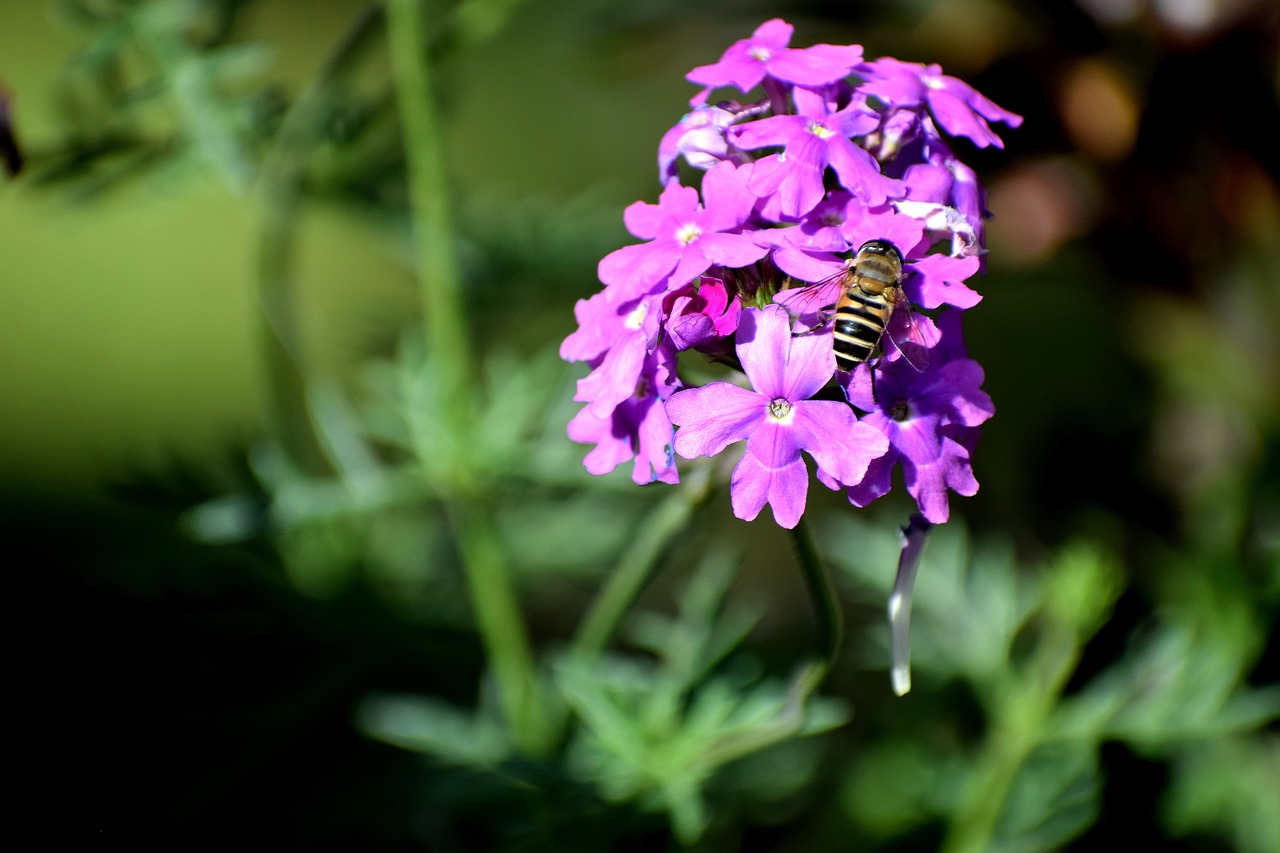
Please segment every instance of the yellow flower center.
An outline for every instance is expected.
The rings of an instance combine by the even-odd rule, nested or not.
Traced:
[[[814,121],[810,121],[807,128],[808,132],[820,139],[825,139],[834,135],[834,131],[819,122]]]

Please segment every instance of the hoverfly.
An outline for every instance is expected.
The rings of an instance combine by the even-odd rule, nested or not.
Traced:
[[[843,270],[819,282],[800,288],[782,291],[774,300],[800,316],[833,311],[833,346],[838,371],[850,373],[860,364],[883,355],[883,338],[887,337],[906,361],[919,372],[927,369],[929,361],[928,351],[933,342],[927,321],[917,322],[901,284],[903,273],[903,260],[897,248],[888,240],[876,239],[865,243]]]

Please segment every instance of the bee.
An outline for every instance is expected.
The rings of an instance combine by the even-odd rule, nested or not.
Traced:
[[[860,364],[883,356],[883,338],[887,336],[906,361],[919,372],[927,369],[929,341],[922,324],[917,323],[901,284],[903,273],[903,259],[897,248],[888,240],[876,239],[865,243],[843,270],[817,283],[791,291],[783,291],[777,300],[791,311],[802,315],[813,313],[816,307],[825,312],[834,306],[833,345],[838,371],[851,373]]]

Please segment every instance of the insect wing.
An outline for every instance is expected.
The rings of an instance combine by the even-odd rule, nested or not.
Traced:
[[[775,303],[783,305],[787,311],[797,318],[797,326],[811,331],[825,325],[828,318],[823,314],[835,305],[842,291],[842,280],[848,274],[842,271],[818,282],[803,287],[785,289],[774,296]]]
[[[930,361],[930,351],[937,343],[939,339],[938,331],[931,318],[913,311],[905,295],[900,294],[885,330],[885,334],[898,352],[917,372],[924,372],[928,368]]]

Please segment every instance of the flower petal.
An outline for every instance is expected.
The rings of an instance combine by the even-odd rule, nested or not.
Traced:
[[[786,529],[793,529],[803,514],[807,498],[808,472],[802,459],[797,456],[794,462],[778,468],[768,468],[754,454],[746,453],[735,468],[731,480],[731,500],[736,517],[746,521],[755,519],[766,502],[772,505],[775,522]]]
[[[723,382],[714,382],[702,387],[683,390],[672,395],[666,402],[666,412],[671,421],[680,426],[675,438],[675,450],[682,457],[690,459],[700,456],[714,456],[731,443],[744,439],[752,434],[761,420],[767,416],[767,400],[754,392]]]
[[[741,316],[737,333],[737,352],[745,372],[754,389],[767,400],[783,395],[785,375],[785,362],[791,338],[789,321],[785,309],[777,305],[771,305],[761,309],[745,309]]]
[[[827,383],[835,372],[836,363],[831,336],[826,334],[798,335],[790,339],[782,386],[780,395],[795,404],[809,399]]]
[[[808,401],[798,406],[792,428],[798,442],[814,459],[820,470],[838,483],[849,486],[862,481],[872,461],[884,455],[889,449],[888,438],[872,425],[857,421],[849,407],[837,401]]]

